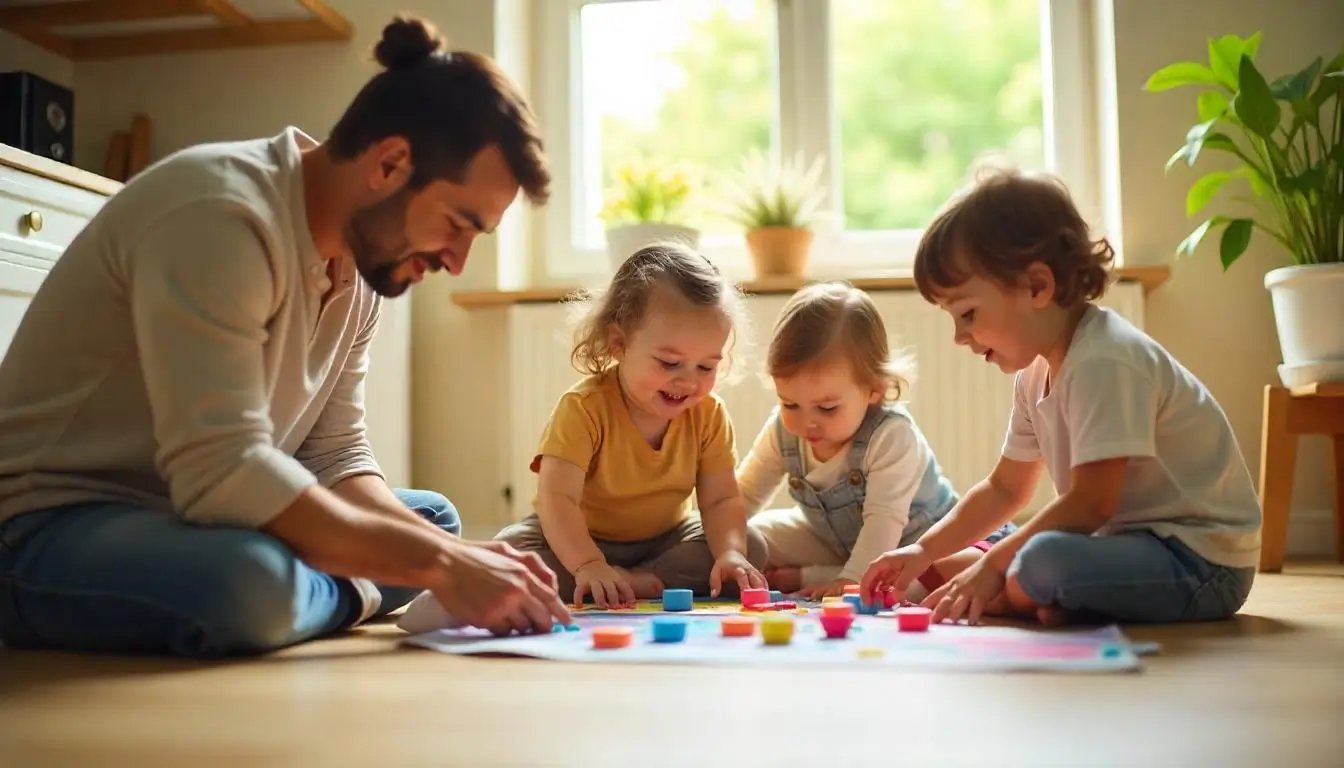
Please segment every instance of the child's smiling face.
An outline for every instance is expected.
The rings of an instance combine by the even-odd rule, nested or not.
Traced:
[[[959,285],[940,291],[937,297],[938,306],[951,315],[954,323],[954,341],[1007,373],[1014,373],[1027,367],[1043,352],[1042,333],[1038,326],[1039,310],[1049,306],[1052,294],[1047,287],[1038,285],[1034,275],[1028,273],[1018,285],[1007,286],[979,275],[973,275]]]
[[[853,366],[841,355],[828,360],[809,365],[787,377],[776,377],[774,381],[780,402],[780,419],[786,431],[807,441],[818,459],[826,461],[854,436],[862,423],[869,405],[879,402],[885,393],[857,380]]]
[[[622,386],[631,407],[640,414],[655,420],[670,420],[695,405],[713,390],[731,329],[731,320],[721,307],[695,306],[670,287],[659,285],[651,293],[643,316],[631,333],[613,329],[613,348],[620,363],[619,373]]]

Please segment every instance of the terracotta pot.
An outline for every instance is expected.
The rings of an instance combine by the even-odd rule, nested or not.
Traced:
[[[804,277],[807,269],[813,237],[811,229],[795,227],[766,227],[747,232],[746,239],[757,275],[761,277]]]

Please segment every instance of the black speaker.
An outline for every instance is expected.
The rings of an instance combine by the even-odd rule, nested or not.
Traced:
[[[71,90],[24,71],[0,72],[0,142],[31,153],[68,164],[74,165],[74,96]]]

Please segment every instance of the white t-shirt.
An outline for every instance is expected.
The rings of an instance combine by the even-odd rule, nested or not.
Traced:
[[[1122,498],[1114,517],[1096,533],[1101,535],[1146,528],[1161,536],[1177,538],[1212,563],[1232,567],[1255,566],[1260,552],[1261,512],[1252,480],[1226,415],[1205,386],[1157,342],[1108,308],[1090,307],[1082,319],[1049,393],[1045,394],[1049,367],[1042,357],[1016,375],[1014,403],[1002,454],[1011,460],[1032,461],[1042,458],[1059,494],[1069,491],[1072,469],[1080,464],[1128,456]]]
[[[870,563],[885,552],[897,547],[908,523],[912,501],[919,490],[930,458],[930,448],[907,418],[891,417],[873,430],[863,460],[863,470],[867,477],[867,489],[862,512],[863,526],[840,576],[858,582]],[[749,516],[756,514],[771,500],[788,474],[778,440],[777,407],[760,430],[750,451],[738,467],[738,482]],[[850,443],[846,444],[827,461],[819,461],[805,440],[802,444],[802,459],[806,481],[817,489],[829,488],[842,481],[848,482]]]

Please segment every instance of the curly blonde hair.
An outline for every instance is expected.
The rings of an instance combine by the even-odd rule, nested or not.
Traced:
[[[730,373],[737,367],[732,364],[735,353],[740,354],[747,323],[739,289],[726,279],[705,256],[677,241],[650,245],[638,250],[623,262],[605,289],[580,292],[571,301],[575,329],[570,363],[581,373],[597,375],[612,367],[616,361],[609,331],[614,327],[629,333],[637,329],[644,318],[650,295],[658,285],[670,286],[694,306],[719,308],[729,320],[732,328],[726,356]]]
[[[893,353],[882,317],[869,294],[844,282],[830,282],[810,285],[798,291],[789,299],[776,322],[767,357],[767,369],[770,377],[789,378],[806,367],[838,356],[850,363],[858,380],[885,394],[889,401],[900,400],[908,390],[914,377],[914,357],[904,349]]]
[[[926,301],[933,303],[940,292],[962,284],[974,274],[984,275],[1002,285],[1013,286],[1032,263],[1043,262],[1051,271],[1056,283],[1054,302],[1065,310],[1101,298],[1108,288],[1115,252],[1106,238],[1093,238],[1086,222],[1075,206],[1066,186],[1058,178],[1045,174],[1027,174],[1015,169],[987,166],[979,171],[971,188],[950,201],[927,228],[917,248],[913,271],[917,288]]]

